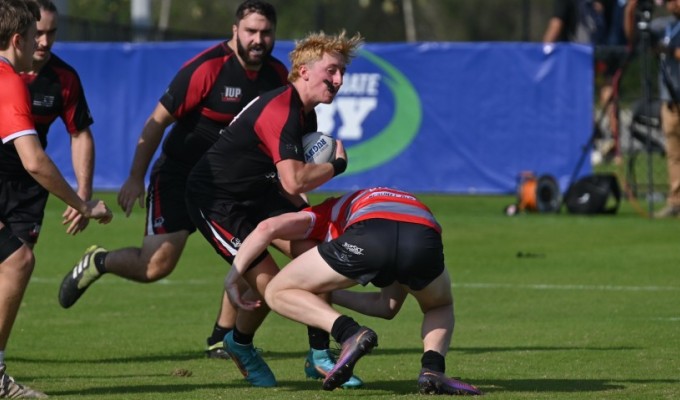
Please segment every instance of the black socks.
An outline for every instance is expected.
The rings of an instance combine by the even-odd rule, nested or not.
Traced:
[[[308,326],[307,328],[310,348],[317,350],[324,350],[329,349],[330,345],[330,335],[323,330],[314,327]]]
[[[100,274],[103,274],[107,272],[105,266],[105,259],[108,254],[108,252],[101,252],[94,255],[94,263],[95,267]]]
[[[235,326],[233,329],[233,339],[235,343],[243,345],[248,345],[252,343],[253,342],[254,334],[247,334],[240,332]]]
[[[332,327],[331,334],[337,343],[341,344],[350,337],[360,330],[360,325],[350,317],[343,315],[336,319]]]
[[[223,342],[224,336],[232,330],[232,328],[225,328],[220,326],[216,323],[214,326],[213,331],[211,335],[207,340],[209,346],[211,346],[219,342]]]
[[[422,368],[426,368],[436,372],[445,373],[445,357],[439,353],[435,351],[429,350],[422,355],[421,362]]]

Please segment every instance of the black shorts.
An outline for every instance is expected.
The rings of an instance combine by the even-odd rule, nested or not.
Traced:
[[[331,241],[320,244],[318,250],[323,259],[337,272],[364,285],[371,283],[378,287],[386,287],[396,281],[407,286],[413,290],[421,290],[442,273],[445,267],[441,235],[433,229],[423,225],[382,219],[370,219],[353,224],[339,237]]]
[[[193,196],[187,197],[187,210],[198,229],[213,247],[217,253],[230,264],[232,264],[237,251],[243,241],[255,228],[260,222],[268,218],[289,212],[294,212],[299,210],[272,185],[272,191],[265,195],[252,200],[242,201],[233,200],[197,198]],[[265,258],[269,252],[265,251],[254,260],[251,265],[256,265]]]
[[[151,173],[146,200],[146,213],[145,236],[149,236],[176,232],[186,230],[193,234],[196,228],[187,211],[185,197],[187,179],[190,171],[186,168],[176,168],[172,170],[155,168]]]
[[[45,207],[50,193],[35,181],[18,181],[8,180],[0,177],[0,221],[8,227],[14,235],[18,237],[24,242],[33,244],[37,243],[44,215]]]

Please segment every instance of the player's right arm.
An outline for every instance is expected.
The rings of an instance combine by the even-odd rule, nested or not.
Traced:
[[[237,307],[248,310],[259,307],[259,302],[247,301],[242,298],[239,286],[239,280],[254,260],[271,244],[274,239],[297,240],[306,238],[314,221],[312,215],[307,212],[293,212],[269,218],[259,223],[243,242],[239,248],[231,268],[225,280],[225,289],[231,300]]]
[[[278,162],[276,165],[280,183],[284,191],[291,195],[297,195],[312,191],[327,182],[332,178],[340,173],[344,172],[344,169],[337,171],[333,163],[312,164],[303,162],[293,159],[285,159]],[[337,140],[335,160],[344,160],[344,168],[347,165],[347,154],[341,141]]]
[[[86,201],[80,198],[76,192],[71,188],[53,162],[44,151],[37,136],[38,135],[25,135],[15,138],[13,143],[21,160],[23,166],[30,175],[42,186],[47,190],[75,209],[87,218],[94,218],[103,223],[108,223],[112,217],[112,213],[106,206],[104,202],[98,200]]]
[[[157,149],[161,141],[166,128],[176,120],[161,103],[157,103],[156,107],[146,122],[143,128],[137,143],[129,175],[127,179],[120,189],[118,196],[118,203],[127,216],[129,216],[136,200],[140,207],[144,208],[144,200],[145,190],[144,179],[151,160]]]

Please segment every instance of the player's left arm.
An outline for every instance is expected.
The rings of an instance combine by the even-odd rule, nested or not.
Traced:
[[[93,176],[95,153],[93,136],[89,127],[87,127],[71,135],[71,144],[72,162],[77,184],[77,193],[81,199],[87,201],[91,199],[93,190]],[[85,218],[73,208],[68,207],[63,214],[63,225],[68,224],[67,233],[72,235],[76,235],[87,227],[89,220]]]
[[[332,292],[331,302],[363,314],[379,318],[390,319],[394,318],[401,308],[408,293],[397,281],[389,286],[381,288],[380,292],[362,292],[346,290],[340,290]]]

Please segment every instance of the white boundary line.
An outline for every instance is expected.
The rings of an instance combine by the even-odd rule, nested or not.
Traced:
[[[543,290],[560,290],[589,291],[620,291],[643,292],[678,291],[680,291],[680,287],[662,286],[627,286],[605,285],[568,285],[546,284],[514,284],[492,283],[454,283],[451,287],[458,288],[487,289],[520,289]]]
[[[580,285],[568,284],[564,285],[554,284],[515,284],[493,283],[453,283],[452,287],[456,288],[477,289],[517,289],[540,290],[561,290],[584,291],[613,291],[636,292],[671,292],[680,291],[680,287],[668,286],[631,286],[609,285]],[[168,285],[189,285],[193,286],[221,284],[222,279],[208,280],[210,279],[191,279],[187,280],[177,279],[163,279],[153,284]],[[31,278],[31,283],[42,284],[57,284],[62,281],[51,278],[46,278],[35,276]],[[105,279],[96,283],[96,285],[105,284],[114,284],[122,282],[131,282],[115,276],[113,279]]]

